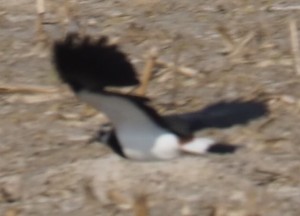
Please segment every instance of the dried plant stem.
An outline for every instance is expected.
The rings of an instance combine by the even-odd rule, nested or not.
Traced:
[[[45,31],[43,27],[43,23],[45,11],[45,4],[44,0],[37,0],[36,2],[37,18],[36,25],[37,41],[42,41],[42,42],[46,40],[46,35]]]
[[[226,48],[226,52],[231,52],[234,48],[236,46],[235,42],[232,38],[228,32],[227,28],[226,28],[223,26],[218,26],[216,29],[219,34],[220,34],[222,38]]]
[[[173,75],[173,86],[171,94],[172,92],[172,104],[175,105],[176,105],[176,99],[178,91],[179,86],[178,75],[178,67],[180,56],[181,51],[181,47],[177,47],[177,48],[174,58],[174,65],[172,69]]]
[[[141,84],[139,88],[136,91],[137,94],[143,96],[145,95],[150,81],[151,79],[152,74],[154,66],[155,66],[155,62],[157,57],[157,53],[154,49],[149,56],[144,67],[142,74],[141,80]]]
[[[68,24],[70,22],[72,14],[71,5],[71,4],[70,0],[64,0],[64,7],[65,17],[65,21],[64,19],[65,24]]]
[[[135,216],[149,216],[149,210],[147,198],[147,195],[143,194],[138,194],[134,199],[133,207],[134,215]]]
[[[59,90],[57,88],[49,87],[36,86],[26,85],[14,85],[4,84],[0,84],[0,94],[9,93],[21,93],[25,94],[40,93],[57,93]]]
[[[37,13],[40,14],[44,14],[45,12],[45,4],[44,0],[37,0],[36,5],[37,9]]]
[[[297,25],[296,20],[294,18],[290,18],[289,21],[289,25],[291,41],[292,55],[293,55],[295,70],[297,75],[300,75],[300,60],[299,43],[298,36]]]
[[[276,6],[272,6],[267,8],[268,11],[299,11],[300,9],[300,5],[283,6],[282,6],[278,5]],[[266,8],[263,8],[263,10],[266,10]]]
[[[183,66],[177,66],[177,71],[183,75],[190,77],[194,77],[197,73],[197,70],[195,69]],[[156,62],[156,64],[161,66],[169,68],[173,68],[175,67],[174,63],[165,61],[166,60],[157,59]]]
[[[249,33],[237,44],[232,52],[231,51],[230,57],[234,57],[239,55],[248,43],[254,38],[255,34],[254,32],[251,32]]]

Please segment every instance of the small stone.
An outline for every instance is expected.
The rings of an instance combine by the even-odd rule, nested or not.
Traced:
[[[15,216],[19,215],[20,211],[21,213],[20,209],[15,208],[11,208],[7,210],[6,211],[4,214],[4,216]]]
[[[116,10],[111,10],[113,11],[110,11],[108,15],[111,17],[119,17],[124,15],[124,13],[120,11]]]
[[[87,24],[90,26],[95,26],[97,24],[97,20],[92,18],[90,19],[88,19]]]
[[[193,215],[191,210],[189,206],[187,205],[186,205],[182,207],[181,211],[181,215],[184,216],[189,216]]]

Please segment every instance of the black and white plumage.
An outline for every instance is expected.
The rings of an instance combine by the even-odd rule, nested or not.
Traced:
[[[212,139],[208,138],[196,138],[190,131],[178,126],[179,121],[173,122],[162,118],[153,108],[148,105],[148,99],[141,97],[122,94],[108,91],[105,87],[117,86],[117,87],[134,85],[139,84],[136,74],[133,67],[129,62],[124,54],[118,50],[115,45],[109,45],[106,38],[102,38],[93,41],[88,36],[82,37],[75,34],[69,34],[64,40],[56,42],[53,47],[53,61],[56,68],[61,79],[71,87],[79,99],[91,105],[97,109],[105,113],[111,121],[113,126],[112,133],[107,136],[107,144],[117,153],[124,158],[149,161],[150,160],[165,160],[175,158],[183,152],[187,152],[197,154],[202,154],[219,147],[225,147],[217,143]],[[234,146],[228,145],[225,152],[229,152],[235,150]]]

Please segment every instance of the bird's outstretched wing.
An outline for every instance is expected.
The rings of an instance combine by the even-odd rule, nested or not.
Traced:
[[[181,136],[190,136],[190,134],[185,131],[179,130],[168,125],[160,116],[155,109],[150,106],[148,98],[111,92],[103,90],[104,88],[113,86],[118,87],[139,84],[134,68],[130,63],[125,54],[118,50],[118,48],[114,45],[109,45],[107,38],[103,37],[97,40],[93,40],[88,36],[81,37],[77,34],[72,33],[67,35],[65,39],[54,43],[53,50],[53,61],[56,68],[61,79],[72,87],[73,90],[77,93],[83,90],[97,94],[103,94],[122,97],[125,98],[133,104],[137,108],[141,109],[153,121],[160,126],[173,132]]]
[[[196,111],[188,113],[176,114],[172,115],[164,116],[165,121],[170,124],[177,125],[174,123],[180,122],[181,128],[184,124],[191,133],[195,132],[202,129],[209,128],[228,128],[235,125],[241,125],[246,124],[253,120],[267,115],[269,111],[266,103],[262,101],[256,100],[245,101],[239,100],[234,101],[222,101],[208,106],[203,109]]]
[[[88,36],[80,36],[75,33],[70,33],[62,40],[55,42],[53,46],[53,61],[61,79],[72,87],[73,90],[77,91],[82,89],[93,90],[99,90],[109,86],[113,86],[118,87],[135,85],[139,84],[134,67],[131,64],[125,54],[120,51],[116,45],[110,45],[106,37],[100,37],[99,39],[95,40]]]

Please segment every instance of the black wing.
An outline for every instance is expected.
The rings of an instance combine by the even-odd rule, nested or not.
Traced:
[[[134,67],[130,63],[125,54],[118,50],[117,45],[109,45],[106,37],[102,37],[97,40],[93,40],[88,36],[81,37],[77,34],[72,33],[67,35],[65,39],[54,43],[53,50],[53,61],[61,79],[72,87],[76,91],[81,89],[96,90],[102,89],[107,86],[127,86],[139,84]]]
[[[269,110],[267,104],[262,101],[254,101],[256,100],[248,101],[240,101],[236,100],[236,101],[219,102],[208,106],[201,110],[193,112],[174,115],[164,116],[164,120],[171,124],[174,122],[181,122],[181,125],[185,125],[189,128],[190,132],[194,132],[206,128],[228,128],[232,126],[242,124],[246,124],[252,120],[262,117],[268,114]]]

